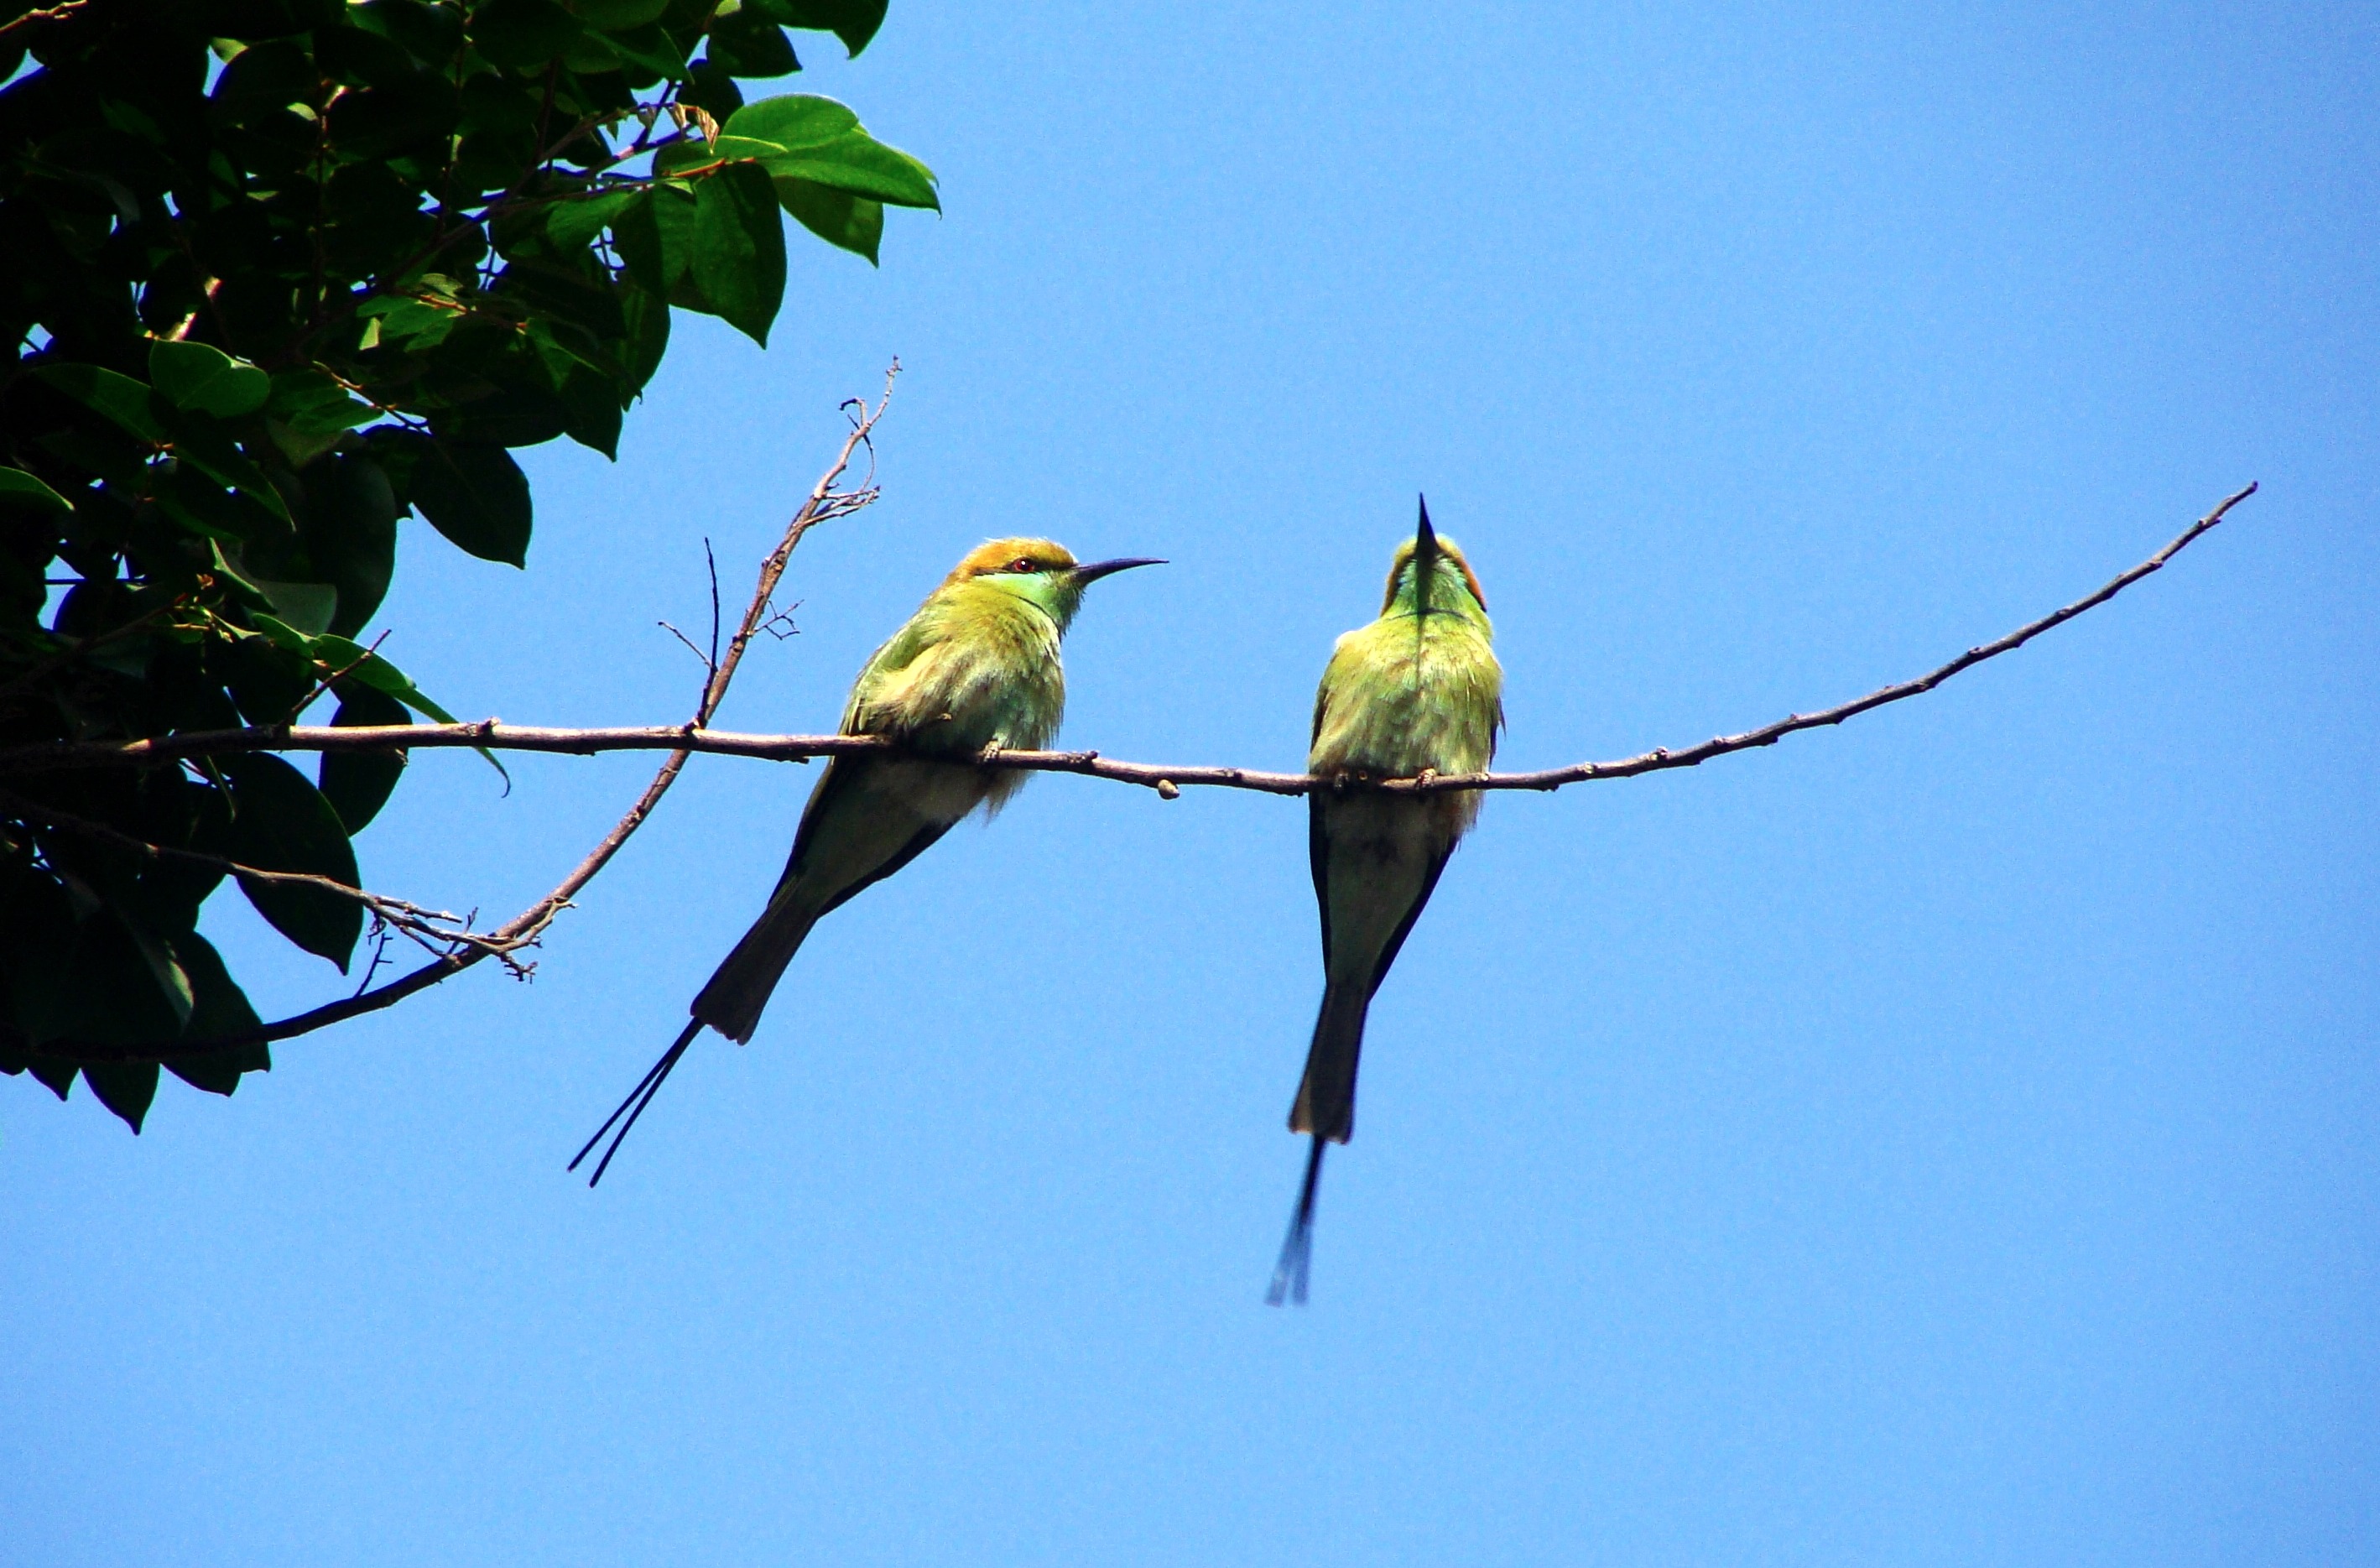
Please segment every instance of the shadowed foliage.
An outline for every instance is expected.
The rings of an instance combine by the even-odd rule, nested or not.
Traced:
[[[887,205],[938,208],[933,175],[831,100],[796,93],[746,103],[741,84],[800,69],[788,28],[830,32],[856,55],[882,21],[882,0],[73,0],[38,9],[1,0],[0,289],[12,364],[0,376],[0,746],[288,723],[324,705],[342,726],[451,718],[374,648],[370,629],[409,517],[480,559],[524,565],[533,533],[530,488],[511,450],[565,436],[607,455],[667,347],[672,307],[719,315],[763,345],[787,285],[783,214],[873,262]],[[239,985],[196,928],[201,906],[229,876],[284,937],[346,970],[366,931],[363,906],[323,888],[260,881],[207,860],[358,881],[353,844],[401,779],[403,753],[326,755],[310,774],[267,754],[148,768],[0,772],[0,1072],[31,1075],[63,1098],[79,1076],[137,1131],[160,1070],[125,1055],[238,1034],[258,1021]],[[172,1072],[223,1094],[269,1061],[261,1044],[173,1057]]]

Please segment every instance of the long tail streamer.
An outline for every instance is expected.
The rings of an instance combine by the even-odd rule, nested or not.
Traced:
[[[590,1176],[589,1188],[599,1183],[625,1137],[702,1027],[700,1019],[693,1019],[637,1086],[571,1161],[566,1170],[575,1172],[614,1123],[625,1119]]]
[[[1266,1297],[1267,1305],[1279,1307],[1286,1300],[1303,1307],[1307,1302],[1314,1218],[1320,1171],[1328,1143],[1324,1137],[1315,1136],[1297,1202]]]

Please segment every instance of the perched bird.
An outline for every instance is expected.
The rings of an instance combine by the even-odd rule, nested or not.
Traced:
[[[880,735],[901,745],[903,756],[842,755],[831,760],[805,808],[787,865],[766,908],[695,998],[686,1029],[570,1163],[574,1172],[613,1124],[626,1117],[589,1182],[599,1181],[627,1133],[699,1030],[707,1026],[740,1044],[748,1041],[781,976],[818,919],[871,884],[901,869],[979,805],[995,813],[1026,780],[1022,772],[988,769],[972,762],[988,748],[1039,750],[1058,729],[1065,699],[1060,645],[1088,585],[1114,572],[1162,562],[1133,557],[1080,565],[1064,547],[1046,540],[1010,537],[973,549],[900,630],[874,652],[854,684],[840,725],[841,734]]]
[[[1319,908],[1326,985],[1303,1077],[1289,1114],[1289,1129],[1313,1137],[1303,1184],[1267,1301],[1305,1300],[1317,1188],[1327,1143],[1349,1141],[1361,1044],[1368,1005],[1429,896],[1455,845],[1476,819],[1480,796],[1472,790],[1399,796],[1353,786],[1368,780],[1466,774],[1488,769],[1502,723],[1500,668],[1491,650],[1492,629],[1477,578],[1453,541],[1437,537],[1423,501],[1415,535],[1395,553],[1379,618],[1339,638],[1318,691],[1307,772],[1334,783],[1309,795],[1311,868]]]

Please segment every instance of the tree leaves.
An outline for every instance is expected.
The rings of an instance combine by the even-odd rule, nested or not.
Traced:
[[[219,759],[218,765],[233,784],[237,806],[226,844],[227,858],[264,870],[307,872],[355,887],[359,879],[344,822],[331,803],[292,765],[268,753],[247,753]],[[240,877],[240,886],[251,904],[277,930],[300,948],[333,961],[344,973],[365,919],[359,904],[321,888]]]
[[[152,386],[176,407],[229,419],[263,407],[272,390],[271,379],[260,370],[202,343],[159,340],[151,346],[149,361]]]
[[[837,101],[813,95],[791,94],[747,104],[730,116],[723,128],[729,137],[771,145],[779,151],[759,156],[773,177],[800,180],[895,205],[940,210],[935,176],[923,163],[876,140],[861,128],[855,114]]]
[[[767,174],[752,164],[735,164],[721,169],[697,185],[692,281],[714,311],[765,347],[769,330],[781,303],[785,282],[783,235],[774,189]]]
[[[337,813],[350,837],[361,832],[385,804],[406,770],[406,752],[331,752],[323,753],[318,771],[318,789]],[[368,726],[407,724],[412,722],[405,706],[394,697],[361,682],[342,681],[342,700],[332,720],[333,726]]]
[[[210,0],[202,6],[137,5],[118,25],[56,24],[0,100],[22,166],[6,184],[0,313],[13,323],[0,438],[0,743],[144,735],[285,721],[331,692],[339,725],[452,718],[368,643],[411,515],[475,557],[521,566],[534,527],[529,485],[510,449],[565,434],[606,455],[667,349],[673,307],[716,313],[764,346],[786,291],[785,214],[832,244],[876,261],[888,205],[938,206],[931,171],[868,134],[847,106],[806,93],[746,104],[736,82],[799,69],[786,28],[831,30],[856,54],[882,23],[882,0]],[[126,774],[0,776],[0,1072],[30,1072],[62,1095],[79,1076],[136,1128],[154,1094],[157,1069],[121,1060],[255,1028],[256,1013],[195,926],[222,870],[128,848],[127,840],[355,882],[353,838],[384,807],[406,768],[401,753],[327,755],[305,774],[267,755]],[[347,963],[363,913],[335,891],[246,878],[244,893],[276,928],[307,951]],[[217,1093],[268,1064],[261,1046],[172,1059],[177,1076]],[[44,802],[87,824],[80,838],[5,801]]]
[[[531,498],[526,478],[504,447],[489,443],[438,439],[407,434],[390,443],[411,450],[410,495],[413,505],[445,537],[468,553],[486,559],[523,567],[532,526]]]
[[[863,51],[880,27],[888,8],[885,0],[747,0],[747,6],[784,27],[834,31],[854,58]]]

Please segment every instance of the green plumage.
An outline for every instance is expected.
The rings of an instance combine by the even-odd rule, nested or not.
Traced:
[[[922,759],[938,754],[970,760],[990,748],[1038,750],[1056,734],[1065,703],[1060,641],[1080,601],[1081,590],[1059,574],[1003,574],[952,579],[871,657],[856,682],[842,718],[841,734],[885,735],[921,756],[898,758],[843,757],[831,761],[805,809],[791,855],[767,909],[692,1003],[693,1016],[739,1043],[749,1040],[780,976],[817,919],[860,891],[900,869],[980,805],[996,811],[1023,784],[1026,774]]]
[[[1395,553],[1381,616],[1339,639],[1318,692],[1307,772],[1318,778],[1347,781],[1473,773],[1488,768],[1502,723],[1500,669],[1491,650],[1492,629],[1475,577],[1452,541],[1436,537],[1424,508],[1416,536]],[[1480,798],[1475,791],[1398,796],[1358,788],[1324,787],[1309,796],[1311,864],[1321,924],[1326,988],[1288,1126],[1316,1140],[1272,1295],[1304,1295],[1314,1198],[1325,1142],[1346,1142],[1352,1135],[1356,1081],[1367,1008],[1459,840],[1476,819]]]
[[[622,1139],[700,1028],[707,1026],[740,1043],[749,1041],[783,974],[818,919],[866,888],[902,869],[978,806],[996,811],[1024,782],[1025,773],[984,768],[978,760],[988,748],[1038,750],[1056,734],[1066,695],[1060,646],[1089,583],[1111,572],[1153,562],[1125,559],[1085,565],[1049,540],[1010,539],[991,541],[970,553],[911,618],[872,655],[854,684],[840,726],[843,734],[878,735],[899,743],[902,756],[839,756],[824,770],[803,813],[788,861],[766,908],[694,999],[686,1030],[572,1163],[573,1170],[622,1115],[627,1118],[589,1183],[600,1178]]]

